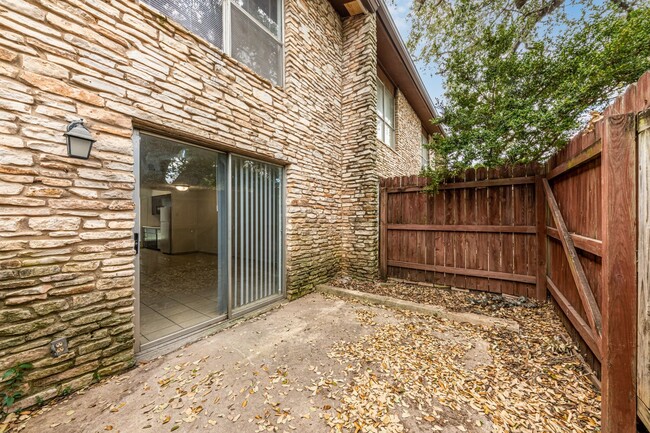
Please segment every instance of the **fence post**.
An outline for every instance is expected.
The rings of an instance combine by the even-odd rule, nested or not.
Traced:
[[[380,190],[380,213],[379,252],[379,276],[381,280],[387,280],[387,250],[388,252],[387,244],[387,206],[388,198],[387,187],[385,183],[382,183]]]
[[[537,263],[536,282],[536,298],[541,301],[545,301],[547,296],[546,278],[547,272],[547,246],[546,223],[546,203],[544,190],[541,175],[536,175],[535,180],[536,220]]]
[[[602,299],[603,332],[602,337],[602,433],[636,433],[636,336],[637,320],[636,247],[637,236],[636,231],[636,127],[634,114],[608,115],[604,121],[602,160],[602,222],[603,226]]]

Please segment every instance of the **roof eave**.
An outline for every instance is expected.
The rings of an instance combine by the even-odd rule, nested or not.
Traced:
[[[362,0],[363,3],[367,10],[371,13],[375,13],[380,7],[380,5],[379,0]]]

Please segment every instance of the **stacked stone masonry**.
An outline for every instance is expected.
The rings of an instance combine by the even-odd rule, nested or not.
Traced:
[[[376,19],[374,15],[347,19],[344,25],[344,43],[343,47],[345,60],[342,87],[342,134],[341,141],[343,167],[342,172],[341,215],[346,223],[342,229],[343,255],[342,270],[347,273],[371,279],[376,273],[377,266],[378,218],[378,186],[376,128],[377,127],[376,102],[377,75],[376,70],[377,55],[376,43]]]
[[[126,0],[0,0],[0,374],[18,363],[31,363],[35,367],[25,374],[21,407],[84,387],[99,378],[129,368],[134,362],[134,308],[135,254],[132,237],[135,217],[133,132],[142,125],[180,131],[218,149],[233,150],[286,163],[286,196],[287,296],[296,297],[342,271],[369,279],[375,276],[377,262],[377,182],[380,175],[417,174],[419,167],[400,168],[410,157],[399,159],[400,147],[408,147],[398,133],[398,151],[386,157],[375,139],[376,57],[376,26],[374,14],[341,19],[326,0],[285,0],[285,86],[275,86],[146,5]],[[68,159],[63,133],[68,123],[81,117],[96,139],[90,160]],[[70,352],[56,359],[50,355],[50,341],[67,336]],[[403,98],[397,112],[420,125]]]

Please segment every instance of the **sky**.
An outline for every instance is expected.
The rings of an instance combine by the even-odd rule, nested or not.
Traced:
[[[394,5],[388,1],[388,8],[395,23],[401,35],[402,39],[406,42],[410,33],[411,28],[411,24],[408,18],[408,13],[412,0],[396,0]],[[442,82],[442,78],[436,75],[432,67],[428,67],[421,62],[416,62],[416,66],[423,82],[432,100],[435,102],[437,98],[442,98],[443,94]]]

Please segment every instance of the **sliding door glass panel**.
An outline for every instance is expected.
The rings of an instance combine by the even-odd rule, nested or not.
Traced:
[[[232,156],[232,258],[233,308],[237,309],[282,293],[282,276],[281,272],[282,254],[282,173],[281,167],[239,157]]]
[[[228,296],[227,179],[227,155],[150,135],[142,134],[140,145],[140,233],[145,234],[140,250],[140,285],[141,337],[144,344],[222,317],[227,314]]]

